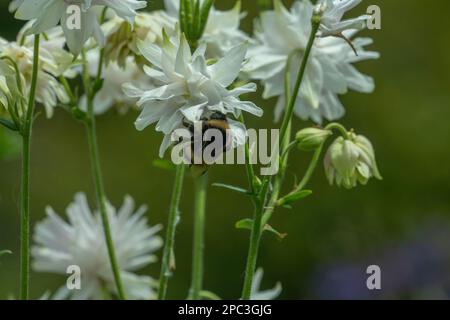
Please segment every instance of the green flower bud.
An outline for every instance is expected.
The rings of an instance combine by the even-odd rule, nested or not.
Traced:
[[[330,147],[327,152],[324,160],[325,172],[330,184],[336,183],[337,186],[342,186],[348,189],[356,187],[358,183],[366,185],[370,178],[374,177],[381,180],[382,178],[380,174],[376,163],[374,150],[372,145],[368,139],[362,136],[349,133],[349,140],[342,137],[337,138]]]
[[[323,144],[332,133],[330,130],[328,130],[317,128],[307,128],[297,132],[296,137],[297,145],[300,150],[305,151],[314,151]]]

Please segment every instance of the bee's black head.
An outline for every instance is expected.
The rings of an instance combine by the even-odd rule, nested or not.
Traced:
[[[221,120],[226,121],[227,119],[226,115],[223,114],[223,113],[216,111],[212,113],[209,118],[211,120]]]

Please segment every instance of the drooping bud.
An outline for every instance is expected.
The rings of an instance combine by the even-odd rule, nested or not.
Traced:
[[[329,130],[317,128],[307,128],[299,131],[296,135],[296,140],[298,148],[303,151],[313,151],[320,147],[328,138],[333,133]]]
[[[327,152],[324,160],[325,172],[330,184],[336,183],[337,186],[342,186],[348,189],[356,187],[358,183],[366,185],[370,178],[374,177],[381,180],[382,178],[380,174],[376,163],[374,150],[370,141],[363,136],[349,133],[349,138],[345,139],[342,137],[337,138],[330,147]]]

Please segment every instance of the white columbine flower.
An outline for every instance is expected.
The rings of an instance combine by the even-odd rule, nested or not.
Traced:
[[[120,16],[132,24],[137,10],[146,7],[146,1],[128,0],[26,0],[18,7],[15,17],[22,20],[35,20],[30,32],[35,34],[44,32],[60,23],[66,37],[68,46],[73,53],[77,55],[88,39],[93,36],[100,45],[104,45],[104,36],[99,24],[97,6],[105,6],[114,10]],[[69,10],[74,5],[79,7],[80,17],[76,17],[77,12]]]
[[[223,57],[229,50],[243,42],[252,40],[243,32],[239,29],[240,22],[244,15],[241,12],[241,1],[237,1],[235,6],[231,10],[225,11],[221,11],[217,10],[212,6],[209,13],[209,17],[200,43],[207,43],[207,48],[206,53],[208,59],[214,59]],[[179,0],[164,0],[167,14],[177,20],[179,16]]]
[[[374,148],[371,143],[366,137],[349,132],[349,140],[342,137],[337,138],[329,148],[324,159],[325,172],[330,184],[336,183],[337,186],[342,186],[348,189],[356,187],[358,183],[366,185],[370,178],[382,179],[376,163]]]
[[[144,91],[131,84],[125,84],[124,89],[126,94],[131,97],[139,98],[137,105],[143,109],[135,124],[138,130],[142,130],[151,124],[157,122],[156,130],[165,133],[165,138],[160,150],[161,157],[171,143],[171,135],[175,129],[183,127],[184,120],[193,123],[200,121],[204,115],[212,111],[220,112],[225,115],[231,114],[236,118],[244,111],[261,117],[263,111],[250,101],[240,101],[239,96],[256,90],[256,85],[252,83],[232,89],[227,89],[237,77],[239,73],[246,54],[246,44],[242,44],[230,50],[224,57],[213,64],[208,64],[205,59],[206,44],[202,45],[192,54],[184,35],[178,37],[170,39],[166,37],[162,47],[146,42],[138,42],[138,46],[143,56],[151,63],[153,67],[144,66],[144,70],[149,77],[154,80],[156,88]],[[233,137],[235,146],[243,143],[243,138],[239,135],[243,132],[241,124],[230,120],[231,129],[235,128],[237,136]]]
[[[282,287],[281,283],[278,282],[274,288],[262,291],[261,291],[260,287],[263,279],[264,272],[262,268],[258,268],[255,272],[251,290],[250,300],[273,300],[277,298],[281,293],[282,291]]]
[[[66,211],[68,218],[68,223],[57,215],[52,208],[47,207],[47,218],[36,225],[34,236],[34,240],[36,244],[32,249],[33,263],[33,270],[41,272],[47,272],[65,275],[68,267],[74,265],[79,266],[81,270],[81,290],[68,290],[65,284],[58,292],[58,297],[69,297],[76,300],[93,299],[104,299],[104,292],[115,293],[116,288],[105,243],[101,217],[98,212],[93,213],[89,207],[86,197],[83,193],[77,193],[73,202],[69,205]],[[139,276],[134,272],[155,261],[154,252],[162,246],[162,240],[155,234],[162,228],[158,225],[150,228],[144,215],[147,209],[144,205],[135,211],[135,205],[133,199],[127,195],[121,208],[117,210],[108,203],[108,211],[110,226],[118,263],[120,267],[125,292],[130,299],[150,299],[155,297],[151,286],[155,284],[153,279],[147,276]]]
[[[366,21],[371,17],[368,15],[363,15],[356,18],[341,21],[344,15],[344,14],[358,5],[363,0],[321,0],[316,7],[316,11],[321,15],[320,36],[326,36],[339,35],[344,31],[350,29],[363,29],[366,25]]]
[[[47,117],[53,116],[53,110],[58,104],[58,102],[64,103],[68,103],[69,99],[62,85],[58,82],[57,77],[66,72],[71,73],[67,69],[71,62],[71,55],[63,54],[64,50],[58,49],[51,39],[43,42],[39,52],[39,64],[36,91],[36,101],[44,106],[46,111]],[[22,89],[22,96],[26,99],[28,99],[31,84],[33,65],[33,45],[32,41],[25,40],[22,46],[16,42],[9,42],[0,38],[0,57],[8,57],[13,60],[16,64],[21,77]],[[17,89],[15,84],[8,82],[9,90],[13,92]],[[27,102],[25,101],[23,108],[27,108]],[[16,76],[14,73],[14,81],[16,81]],[[26,110],[20,110],[21,114]]]
[[[324,118],[331,121],[344,116],[345,110],[339,100],[338,95],[347,93],[349,89],[367,93],[371,92],[375,89],[373,79],[360,73],[352,64],[359,61],[378,58],[378,53],[365,51],[364,47],[372,43],[371,38],[357,38],[353,40],[353,44],[358,53],[357,57],[352,49],[344,39],[333,37],[316,38],[309,60],[294,110],[296,115],[304,120],[310,119],[320,124]],[[275,0],[275,10],[263,12],[255,32],[257,44],[249,49],[250,62],[244,66],[244,72],[251,78],[261,80],[265,87],[263,98],[279,97],[276,109],[276,120],[280,118],[285,106],[285,78],[286,66],[289,62],[290,83],[292,89],[296,79],[300,62],[302,58],[311,32],[311,18],[313,14],[313,6],[309,0],[295,2],[289,12],[280,1]],[[342,34],[349,39],[356,34],[356,30],[347,30]]]

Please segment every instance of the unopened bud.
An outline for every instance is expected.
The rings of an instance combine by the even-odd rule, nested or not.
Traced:
[[[296,137],[297,145],[300,150],[305,151],[313,151],[320,147],[328,138],[328,137],[332,135],[332,131],[318,128],[307,128],[297,132]]]

